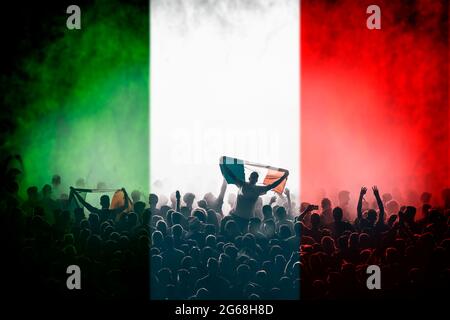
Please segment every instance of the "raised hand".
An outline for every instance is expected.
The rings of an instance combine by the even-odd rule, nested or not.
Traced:
[[[290,190],[287,188],[285,188],[285,192],[284,190],[285,195],[289,197],[290,195]]]
[[[181,207],[180,206],[180,202],[181,196],[179,190],[176,190],[175,194],[176,200],[176,208],[177,212],[180,212]]]
[[[378,197],[379,195],[379,191],[377,187],[378,186],[373,186],[372,189],[375,196]]]
[[[373,192],[377,202],[377,204],[379,208],[378,222],[376,223],[384,223],[384,217],[385,213],[384,209],[384,205],[380,196],[379,191],[377,186],[376,185],[372,187]]]
[[[360,196],[364,196],[366,194],[367,190],[367,188],[363,186],[362,188],[361,186],[360,195]]]
[[[364,200],[364,195],[366,194],[367,190],[367,188],[363,186],[364,187],[361,187],[360,193],[357,206],[357,214],[358,220],[359,222],[361,218],[362,220],[362,204]]]

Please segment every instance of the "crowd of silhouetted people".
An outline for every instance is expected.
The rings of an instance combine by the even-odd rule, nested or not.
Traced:
[[[450,285],[450,231],[449,227],[450,201],[450,189],[443,190],[441,206],[435,207],[430,206],[431,194],[424,192],[420,198],[420,204],[418,208],[397,202],[388,192],[380,196],[377,187],[372,188],[376,201],[371,205],[363,199],[367,190],[364,186],[360,192],[355,220],[351,221],[343,220],[343,210],[339,207],[332,207],[329,199],[322,199],[322,211],[300,216],[301,226],[301,295],[310,299],[334,299],[343,297],[356,299],[366,297],[403,298],[431,297],[443,294],[447,296]],[[381,290],[368,290],[367,283],[368,275],[367,268],[370,264],[380,266]]]
[[[450,189],[443,190],[439,206],[430,206],[431,194],[423,193],[419,207],[398,202],[390,193],[379,194],[378,188],[373,187],[374,203],[367,202],[368,190],[363,187],[359,192],[358,204],[353,215],[324,197],[319,206],[303,202],[297,205],[291,201],[288,193],[258,200],[251,218],[244,220],[222,209],[223,195],[184,193],[174,192],[169,198],[152,193],[148,197],[136,190],[129,194],[123,189],[123,208],[110,209],[110,196],[102,195],[98,203],[88,203],[89,196],[73,189],[60,191],[60,177],[56,175],[51,182],[39,189],[33,186],[27,188],[27,198],[21,199],[18,194],[19,184],[14,180],[18,172],[4,173],[5,183],[1,200],[2,243],[6,244],[3,250],[10,258],[3,265],[16,276],[9,281],[18,288],[20,297],[47,295],[58,297],[179,299],[309,299],[325,299],[387,297],[409,297],[446,291],[450,286]],[[82,290],[71,291],[66,289],[67,265],[79,265],[82,272]],[[381,290],[368,290],[366,282],[368,275],[366,271],[368,265],[379,265],[381,272]],[[236,198],[229,197],[228,201],[231,208]]]

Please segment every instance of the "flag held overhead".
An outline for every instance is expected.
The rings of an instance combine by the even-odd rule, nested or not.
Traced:
[[[287,170],[266,165],[264,165],[226,156],[220,157],[220,169],[227,183],[233,184],[236,182],[225,169],[225,165],[239,180],[248,181],[249,176],[253,172],[257,172],[259,177],[258,185],[263,185],[267,186],[271,184],[281,178]],[[287,180],[287,176],[281,183],[274,188],[272,190],[278,193],[283,193]]]

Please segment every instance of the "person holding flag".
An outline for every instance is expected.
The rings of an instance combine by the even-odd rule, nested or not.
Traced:
[[[251,172],[248,179],[248,182],[243,179],[245,167],[247,163],[240,161],[235,162],[238,159],[231,159],[224,156],[221,159],[220,167],[223,174],[228,183],[233,183],[239,188],[234,208],[230,212],[236,222],[240,227],[241,231],[245,231],[246,228],[250,219],[254,217],[255,204],[260,196],[277,187],[283,182],[285,182],[289,174],[289,171],[285,169],[277,169],[277,171],[281,173],[278,178],[269,184],[257,185],[259,175],[256,170]],[[261,165],[252,164],[248,163],[247,168],[259,166]],[[272,170],[275,168],[269,167],[263,167],[266,169]],[[242,165],[242,170],[238,168]],[[242,171],[242,175],[238,172]]]
[[[71,192],[74,196],[89,212],[98,214],[101,221],[105,221],[109,219],[116,221],[118,220],[120,214],[124,211],[129,207],[130,200],[126,191],[124,187],[120,190],[123,194],[124,200],[123,205],[115,207],[110,207],[110,200],[109,196],[104,194],[100,198],[100,203],[101,207],[100,209],[95,207],[90,204],[80,195],[79,190],[72,187],[70,187]]]

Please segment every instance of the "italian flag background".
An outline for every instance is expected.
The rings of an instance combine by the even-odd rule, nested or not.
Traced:
[[[10,111],[16,129],[9,139],[7,147],[22,154],[25,170],[22,193],[26,197],[26,186],[49,183],[53,174],[60,173],[64,189],[83,177],[87,187],[126,188],[169,195],[176,190],[196,193],[201,198],[205,192],[218,193],[223,178],[219,168],[219,157],[227,156],[291,171],[286,186],[297,200],[316,203],[326,195],[335,203],[338,190],[349,190],[353,202],[361,185],[378,185],[382,192],[391,192],[397,200],[406,200],[425,190],[432,192],[434,200],[438,200],[441,188],[449,185],[449,23],[449,3],[443,0],[392,1],[340,0],[251,0],[159,0],[126,2],[99,0],[80,4],[82,11],[82,29],[77,31],[65,29],[67,3],[61,3],[46,14],[52,17],[48,23],[42,23],[40,16],[16,9],[39,30],[24,42],[20,64],[9,79],[12,88],[4,94],[5,105],[24,106]],[[381,8],[381,30],[368,30],[366,8],[375,3]],[[17,18],[13,27],[29,33]],[[28,12],[48,12],[35,4]],[[227,192],[236,192],[235,186],[230,186]]]
[[[262,1],[162,1],[154,0],[150,7],[150,189],[168,193],[176,189],[203,193],[217,190],[221,179],[217,160],[224,155],[286,169],[291,172],[287,185],[302,201],[317,202],[324,196],[334,199],[339,190],[349,190],[355,198],[361,186],[377,184],[383,192],[393,192],[397,199],[407,199],[425,190],[432,191],[437,201],[441,188],[449,184],[449,129],[448,2],[417,0],[414,5],[399,1],[375,1],[381,7],[381,30],[370,30],[366,28],[367,8],[374,1],[300,1],[296,0]]]

